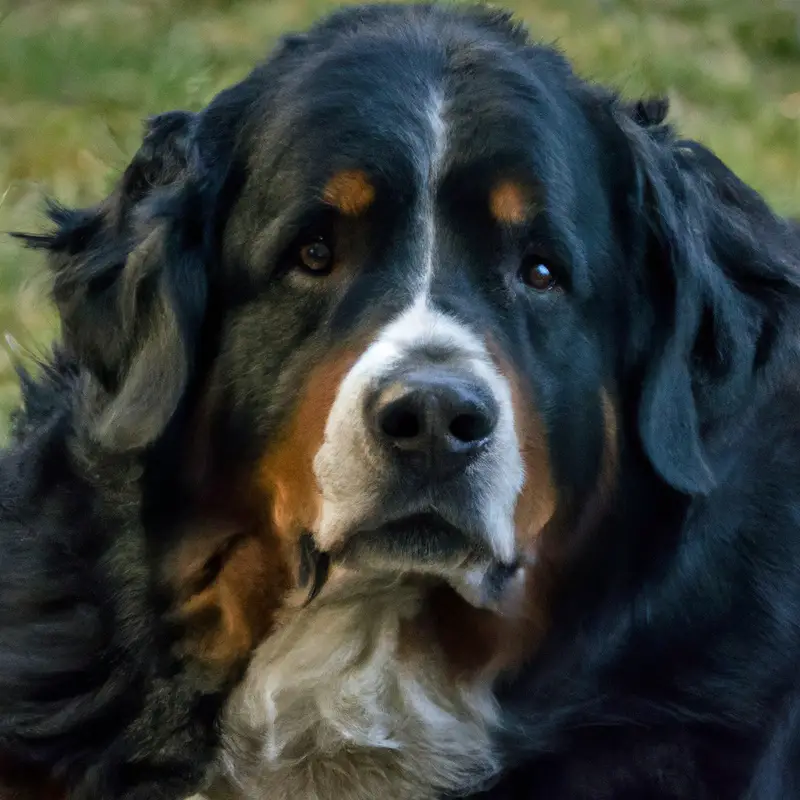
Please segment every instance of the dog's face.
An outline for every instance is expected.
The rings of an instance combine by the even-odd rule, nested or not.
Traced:
[[[225,386],[228,404],[221,416],[247,431],[274,531],[295,550],[302,534],[311,533],[317,549],[354,570],[419,571],[443,576],[474,604],[493,604],[523,564],[536,558],[536,542],[557,513],[566,489],[573,502],[593,492],[614,443],[613,364],[606,358],[614,313],[607,303],[619,248],[611,225],[613,187],[600,154],[582,146],[596,136],[569,87],[570,72],[546,50],[531,62],[489,38],[477,25],[448,31],[447,46],[425,29],[396,36],[393,24],[354,37],[326,32],[286,53],[240,144],[240,188],[220,238],[222,292],[248,286],[247,300],[225,316],[214,385]]]
[[[527,592],[601,517],[623,459],[680,491],[704,491],[714,482],[702,439],[713,427],[708,410],[744,393],[754,360],[769,361],[770,337],[759,337],[763,308],[716,279],[711,265],[728,251],[713,241],[724,229],[691,196],[767,221],[769,212],[700,151],[678,145],[661,126],[664,108],[629,106],[578,79],[557,53],[532,45],[503,15],[412,6],[343,12],[303,36],[287,39],[271,59],[200,113],[158,117],[116,194],[91,213],[60,219],[56,289],[67,341],[93,374],[93,437],[109,448],[157,453],[161,478],[181,488],[174,497],[214,495],[226,514],[247,516],[244,551],[219,532],[179,546],[173,582],[186,586],[194,569],[210,569],[206,583],[226,585],[223,636],[237,637],[239,654],[268,630],[271,615],[293,583],[320,585],[327,560],[343,575],[414,573],[445,582],[473,607],[495,608]],[[743,227],[730,235],[740,248],[753,247]],[[770,281],[768,260],[751,265]]]

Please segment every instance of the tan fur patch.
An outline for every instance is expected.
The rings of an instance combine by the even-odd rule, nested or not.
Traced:
[[[252,650],[270,631],[275,613],[288,586],[287,568],[279,544],[274,537],[260,536],[257,530],[241,533],[222,525],[218,527],[205,523],[194,528],[183,538],[181,545],[165,563],[165,576],[178,598],[172,619],[186,626],[186,634],[179,645],[180,655],[197,660],[206,671],[206,679],[212,683],[226,680],[238,666],[243,665]]]
[[[263,456],[258,469],[258,487],[268,495],[273,528],[283,540],[290,540],[293,547],[297,534],[313,528],[318,516],[321,503],[313,471],[314,458],[322,443],[328,416],[343,379],[361,353],[348,350],[338,352],[311,371],[294,414],[277,438],[275,445]]]
[[[185,634],[177,647],[177,655],[197,664],[199,683],[212,689],[229,680],[246,662],[253,650],[272,632],[276,614],[284,604],[297,576],[298,534],[314,525],[319,504],[312,462],[323,438],[326,420],[342,379],[358,356],[358,352],[340,351],[311,371],[292,416],[257,465],[254,474],[229,478],[227,482],[213,482],[206,469],[199,469],[192,482],[203,481],[202,496],[210,499],[196,515],[197,522],[187,522],[181,540],[164,561],[162,578],[174,596],[171,620],[185,627]],[[208,414],[203,415],[197,426],[202,431]],[[202,452],[196,452],[199,462],[205,462]]]
[[[519,183],[509,180],[505,180],[494,186],[489,195],[489,206],[492,217],[498,222],[508,225],[518,225],[524,223],[532,217],[535,211],[535,206],[532,193],[529,188]]]
[[[362,170],[343,170],[332,177],[326,185],[323,191],[323,198],[325,202],[333,206],[346,216],[358,216],[367,210],[373,202],[375,197],[375,190],[367,175]]]
[[[425,653],[437,648],[445,655],[445,669],[451,679],[469,684],[484,683],[489,686],[499,673],[517,665],[533,652],[545,629],[545,614],[539,585],[526,574],[522,592],[512,613],[505,615],[472,606],[450,587],[442,585],[432,590],[419,617],[402,629],[404,653]]]
[[[557,496],[551,468],[548,444],[542,421],[536,412],[533,400],[521,387],[522,380],[508,368],[503,372],[511,384],[512,396],[518,437],[525,470],[525,482],[515,510],[515,524],[518,540],[523,548],[538,536],[556,512]]]

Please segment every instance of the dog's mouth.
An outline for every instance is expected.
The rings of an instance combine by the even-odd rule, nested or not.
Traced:
[[[388,521],[373,528],[358,530],[345,538],[343,544],[330,552],[323,552],[317,546],[312,534],[306,532],[301,538],[301,581],[308,590],[307,604],[318,596],[327,582],[332,566],[337,565],[350,570],[390,576],[407,574],[435,578],[448,583],[471,604],[480,607],[492,607],[496,605],[520,570],[519,562],[502,563],[493,554],[482,538],[453,524],[434,511],[424,511]]]
[[[346,538],[345,542],[333,555],[336,561],[346,566],[350,565],[378,571],[398,571],[407,567],[417,570],[440,570],[459,568],[470,558],[490,555],[481,543],[433,511],[418,513],[392,520],[372,529],[361,530]]]

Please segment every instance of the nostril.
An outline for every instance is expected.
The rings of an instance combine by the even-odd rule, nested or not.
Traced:
[[[381,416],[380,427],[384,434],[392,439],[412,439],[418,437],[421,433],[420,417],[413,411],[405,407],[388,407]]]
[[[426,462],[463,462],[466,456],[476,453],[490,440],[498,421],[499,409],[490,389],[471,376],[433,367],[410,372],[382,386],[368,398],[364,410],[369,420],[369,427],[381,443],[392,445],[394,449],[425,456]]]
[[[488,415],[473,413],[463,413],[456,416],[451,422],[449,426],[449,431],[451,435],[463,443],[473,443],[483,440],[491,434],[493,427],[493,423]]]

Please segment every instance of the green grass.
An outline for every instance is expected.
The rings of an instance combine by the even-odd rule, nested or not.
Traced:
[[[4,5],[0,2],[0,231],[36,229],[42,225],[41,203],[47,193],[66,203],[91,203],[103,195],[138,146],[142,118],[165,109],[201,107],[220,89],[243,76],[282,31],[302,27],[336,4],[326,0],[27,0]],[[710,145],[745,178],[765,194],[781,212],[800,214],[800,0],[509,0],[505,3],[528,21],[537,39],[559,42],[586,76],[612,83],[629,95],[669,92],[673,99],[673,116],[682,130]],[[29,349],[45,349],[54,332],[40,260],[6,237],[0,237],[0,332],[9,331]],[[16,385],[9,358],[0,351],[0,420],[16,402]]]

